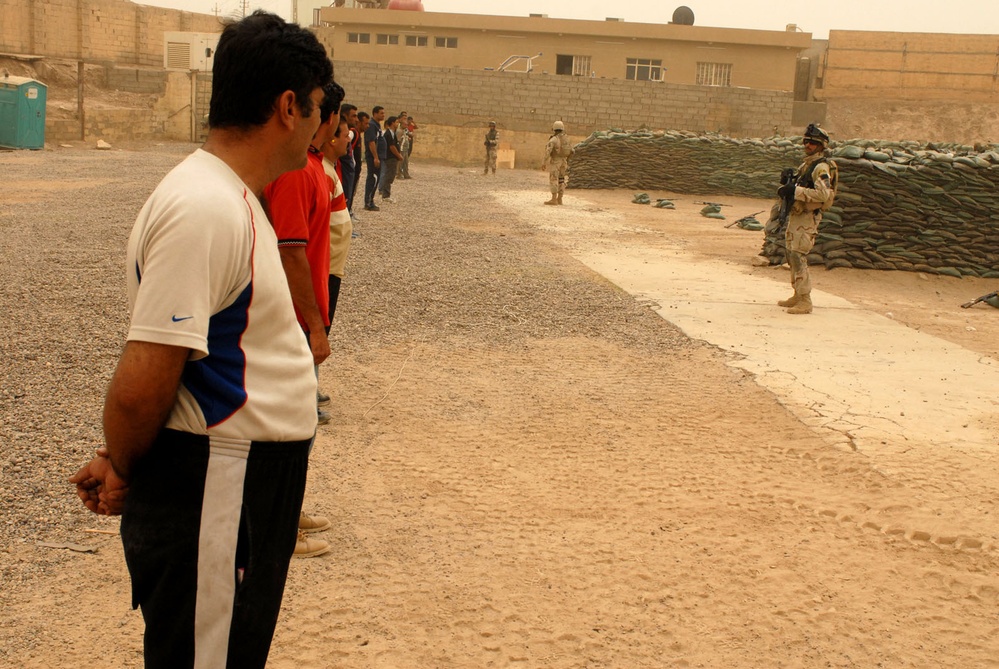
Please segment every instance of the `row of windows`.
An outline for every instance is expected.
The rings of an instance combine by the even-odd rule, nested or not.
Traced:
[[[665,70],[660,59],[627,58],[625,78],[629,80],[644,81],[662,81]],[[697,63],[696,85],[730,87],[731,83],[732,64],[726,63],[702,63]],[[590,75],[590,56],[568,56],[558,55],[556,62],[556,73],[569,75],[586,76]]]
[[[665,70],[660,59],[626,58],[626,79],[640,81],[662,81]],[[731,87],[731,75],[732,65],[725,63],[697,63],[696,85]],[[591,56],[556,55],[556,75],[591,76]],[[457,48],[459,40],[455,37],[434,37],[435,48]],[[428,36],[405,35],[405,46],[428,47]],[[380,45],[399,45],[401,36],[391,34],[376,34],[376,43]],[[370,44],[370,33],[347,33],[347,43]]]
[[[366,44],[371,44],[371,33],[365,33],[347,32],[347,43]],[[429,41],[427,36],[417,35],[406,35],[404,43],[407,46],[420,47],[424,47],[428,46]],[[400,45],[400,36],[396,34],[376,34],[376,43],[379,45]],[[456,37],[434,37],[434,44],[436,48],[457,48],[458,40]]]

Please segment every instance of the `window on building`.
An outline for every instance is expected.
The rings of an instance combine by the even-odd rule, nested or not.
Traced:
[[[731,86],[731,80],[732,64],[720,63],[707,63],[699,62],[697,65],[697,71],[696,84],[708,86]]]
[[[636,58],[628,58],[627,63],[626,78],[630,80],[649,81],[661,81],[663,69],[661,60],[644,59]]]
[[[556,55],[556,74],[564,75],[585,76],[591,76],[591,56],[562,55]]]
[[[359,33],[347,32],[347,42],[349,43],[370,44],[370,33]]]
[[[435,47],[442,48],[457,48],[458,43],[458,39],[455,37],[435,37]]]
[[[405,41],[406,46],[420,47],[424,47],[428,46],[428,36],[407,35]]]
[[[399,45],[399,35],[379,34],[376,37],[377,44],[382,45]]]

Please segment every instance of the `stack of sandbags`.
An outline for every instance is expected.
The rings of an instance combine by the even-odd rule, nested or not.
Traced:
[[[781,166],[793,166],[801,157],[801,150],[791,138],[757,139],[738,139],[715,135],[701,135],[678,131],[654,132],[645,131],[627,132],[613,130],[595,133],[575,147],[576,151],[570,160],[569,187],[574,188],[626,188],[634,190],[668,190],[685,193],[741,195],[751,197],[769,197],[774,193],[780,176]]]
[[[839,189],[834,207],[825,213],[810,263],[831,268],[898,269],[951,275],[999,278],[999,145],[920,144],[913,142],[879,142],[871,140],[851,140],[833,144],[831,152],[839,168]],[[781,169],[799,164],[804,157],[799,138],[740,139],[683,132],[610,131],[596,133],[577,146],[570,164],[570,186],[578,188],[608,188],[653,189],[702,195],[727,195],[774,198]],[[782,239],[770,237],[761,253],[775,263],[783,261]]]
[[[824,215],[814,250],[808,260],[830,267],[855,267],[869,269],[900,269],[959,276],[999,277],[999,152],[995,147],[945,146],[878,143],[857,140],[837,146],[832,152],[840,171],[840,187],[835,205]]]

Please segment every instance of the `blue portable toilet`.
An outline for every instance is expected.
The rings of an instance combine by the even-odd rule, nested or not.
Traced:
[[[34,79],[7,75],[0,78],[0,146],[12,148],[39,149],[44,148],[47,87]]]

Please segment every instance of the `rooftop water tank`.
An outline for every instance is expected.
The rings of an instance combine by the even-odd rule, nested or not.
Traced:
[[[392,9],[416,11],[425,11],[421,0],[391,0],[388,5],[388,9]]]

